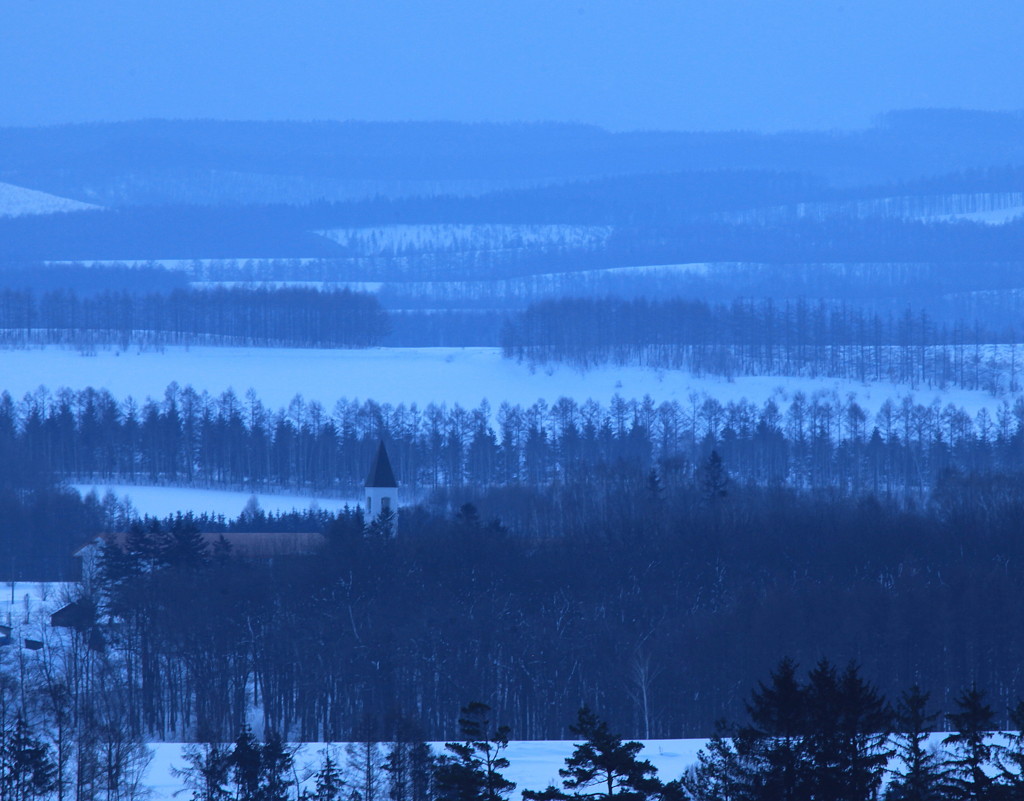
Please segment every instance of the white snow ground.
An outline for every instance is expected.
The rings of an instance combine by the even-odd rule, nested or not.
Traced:
[[[371,255],[408,250],[423,251],[440,251],[493,250],[515,248],[553,246],[576,247],[602,245],[614,231],[611,227],[562,224],[546,225],[500,224],[398,224],[365,228],[339,228],[316,232],[361,254]]]
[[[108,389],[119,401],[127,397],[161,399],[171,381],[216,395],[231,387],[242,401],[247,390],[252,387],[264,404],[273,409],[286,407],[296,394],[321,403],[330,412],[339,398],[374,400],[381,403],[456,404],[475,409],[485,397],[495,411],[502,401],[528,406],[543,398],[550,404],[564,396],[581,402],[591,398],[605,405],[616,393],[627,400],[648,395],[657,403],[667,400],[688,401],[690,393],[704,393],[723,402],[744,398],[759,405],[772,396],[785,407],[795,392],[836,392],[844,400],[851,392],[864,409],[873,412],[886,400],[912,394],[917,402],[927,404],[936,398],[960,406],[973,415],[984,406],[994,413],[999,401],[985,391],[912,389],[894,384],[862,384],[852,380],[795,378],[775,376],[697,377],[686,372],[630,367],[602,367],[584,373],[564,365],[532,368],[501,357],[499,348],[383,348],[360,350],[169,347],[162,351],[102,350],[85,357],[75,350],[50,347],[30,350],[0,350],[0,387],[18,400],[42,386],[53,392],[62,387],[78,390],[89,386]]]
[[[509,797],[516,800],[524,789],[542,790],[550,784],[561,786],[557,770],[564,766],[564,759],[572,753],[574,746],[572,741],[512,741],[505,754],[512,765],[503,774],[518,785]],[[659,778],[666,781],[678,778],[696,759],[696,753],[707,743],[704,739],[647,740],[641,756],[651,761],[659,771]],[[161,801],[172,798],[175,791],[181,789],[181,782],[171,774],[171,766],[183,766],[180,743],[154,744],[154,757],[145,781],[153,790],[152,801]],[[303,766],[308,764],[312,770],[319,764],[319,752],[325,744],[306,744],[296,761],[300,776],[304,775]],[[435,754],[443,751],[443,742],[434,745]],[[342,756],[344,744],[338,744]]]
[[[90,210],[101,208],[94,205],[7,183],[0,183],[0,217],[15,217],[25,215],[42,215],[61,212]]]
[[[962,220],[983,223],[989,225],[1002,225],[1018,219],[1024,215],[1024,206],[1014,206],[1010,207],[982,211],[945,215],[924,219],[930,219],[938,221],[949,221]]]
[[[127,499],[139,514],[163,517],[173,513],[191,511],[197,514],[207,513],[233,518],[240,514],[254,494],[249,492],[173,487],[134,485],[107,485],[75,484],[73,486],[82,496],[94,491],[101,499],[110,490],[120,502]],[[359,504],[358,499],[317,498],[310,496],[256,493],[255,496],[261,509],[268,513],[277,512],[304,511],[314,507],[333,512],[342,509],[345,505],[354,506]]]

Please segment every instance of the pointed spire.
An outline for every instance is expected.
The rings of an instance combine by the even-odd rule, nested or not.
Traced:
[[[366,488],[375,487],[387,488],[398,487],[384,443],[380,441],[378,449],[370,468],[365,484]]]

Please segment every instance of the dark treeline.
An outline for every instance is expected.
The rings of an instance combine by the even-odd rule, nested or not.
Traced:
[[[564,361],[584,369],[602,364],[633,364],[731,376],[739,374],[842,377],[865,381],[891,381],[929,389],[954,385],[998,394],[1019,392],[1022,355],[1018,343],[1020,332],[1013,329],[993,331],[979,323],[935,323],[925,310],[885,316],[837,304],[801,302],[736,301],[729,305],[714,305],[699,301],[633,299],[564,299],[538,302],[509,320],[501,332],[504,356],[534,362]]]
[[[344,289],[325,292],[303,288],[257,289],[216,287],[202,290],[176,289],[166,293],[133,294],[127,291],[107,291],[84,296],[69,290],[54,290],[37,296],[33,291],[0,290],[0,342],[13,347],[39,344],[149,346],[184,344],[315,347],[368,347],[379,343],[389,330],[387,316],[373,296]]]
[[[121,531],[136,523],[149,527],[168,528],[182,524],[180,513],[161,519],[147,516],[140,519],[132,504],[109,493],[101,497],[92,493],[82,496],[77,491],[53,485],[45,476],[37,475],[27,481],[23,475],[15,482],[9,475],[0,479],[0,579],[7,581],[70,581],[79,578],[80,565],[73,555],[78,548],[102,532]],[[210,514],[188,515],[188,523],[202,532],[229,533],[269,532],[273,533],[322,532],[336,521],[337,515],[323,510],[311,509],[268,513],[254,505],[232,518]]]
[[[698,761],[678,783],[679,797],[691,801],[766,801],[780,799],[823,799],[845,801],[1015,801],[1024,791],[1024,700],[1011,700],[1008,709],[997,703],[991,706],[985,692],[972,683],[961,691],[945,717],[939,713],[919,685],[910,686],[891,702],[864,678],[855,662],[841,670],[823,658],[801,679],[793,662],[787,659],[751,695],[744,722],[725,727],[698,755]],[[1008,711],[1010,733],[996,731]]]
[[[484,487],[539,488],[587,479],[614,486],[620,470],[652,471],[667,481],[698,480],[700,464],[715,450],[724,460],[724,470],[737,485],[788,486],[856,497],[871,493],[899,499],[927,497],[949,471],[989,475],[994,487],[1024,470],[1024,400],[972,415],[951,404],[886,401],[873,416],[852,398],[796,393],[787,406],[772,399],[761,405],[694,395],[687,403],[615,399],[607,406],[563,398],[549,406],[541,401],[528,408],[503,404],[494,415],[486,404],[474,410],[340,401],[330,414],[319,404],[297,398],[285,409],[270,411],[250,392],[242,402],[230,391],[218,397],[171,385],[162,401],[120,402],[104,390],[38,392],[17,403],[8,395],[0,396],[0,463],[6,465],[8,508],[0,528],[0,569],[9,568],[14,577],[67,579],[73,542],[99,529],[125,525],[130,517],[111,499],[87,499],[85,509],[74,494],[55,496],[48,486],[53,479],[297,491],[356,496],[381,438],[387,441],[398,481],[409,496],[444,487],[464,498]],[[538,518],[518,501],[500,509],[501,516],[517,531],[532,531]],[[257,529],[279,531],[279,524],[260,518]],[[200,521],[203,530],[218,531],[216,521]]]
[[[430,405],[423,407],[340,400],[331,411],[298,395],[286,409],[268,410],[251,390],[242,401],[231,390],[218,397],[171,385],[162,401],[118,401],[108,391],[39,391],[16,403],[8,394],[0,395],[0,454],[8,464],[33,464],[46,474],[69,480],[298,490],[337,495],[358,490],[380,439],[386,440],[398,480],[409,493],[445,486],[545,486],[623,464],[646,470],[655,467],[689,474],[713,450],[718,450],[738,482],[765,485],[784,484],[853,494],[926,492],[944,470],[1014,474],[1024,466],[1024,400],[1004,400],[973,415],[952,404],[916,402],[911,396],[884,401],[875,413],[853,398],[822,393],[773,398],[760,405],[693,394],[688,401],[625,400],[616,395],[608,406],[564,398],[550,405],[540,401],[527,408],[504,403],[494,414],[486,402],[476,409]]]
[[[891,706],[854,663],[841,670],[824,658],[801,681],[791,660],[786,660],[751,693],[745,722],[713,737],[682,776],[661,775],[651,760],[643,758],[644,742],[626,739],[585,705],[569,727],[574,747],[559,770],[560,786],[524,787],[510,780],[505,772],[518,766],[511,756],[513,729],[496,720],[490,705],[475,701],[460,709],[458,737],[437,752],[408,720],[396,726],[389,741],[361,740],[344,745],[323,744],[313,765],[303,759],[304,745],[287,742],[273,729],[260,738],[245,724],[231,743],[205,739],[182,747],[182,764],[170,768],[193,801],[373,801],[509,801],[517,790],[524,801],[777,801],[781,799],[827,799],[831,801],[1016,801],[1024,789],[1024,700],[1009,712],[1017,732],[993,732],[996,716],[983,691],[971,686],[959,695],[945,735],[934,735],[930,729],[942,717],[931,709],[929,694],[914,685]],[[19,801],[73,798],[77,801],[134,801],[152,793],[141,781],[152,754],[129,728],[112,727],[91,709],[95,701],[89,682],[69,681],[70,744],[41,732],[46,723],[59,723],[52,709],[40,714],[23,690],[20,703],[4,700],[0,714],[0,794]],[[21,677],[33,696],[47,690]]]
[[[612,483],[595,480],[542,491],[517,490],[519,506],[534,518],[530,531],[511,531],[486,511],[516,505],[505,489],[450,516],[419,507],[401,510],[396,537],[384,536],[357,511],[336,517],[318,554],[249,562],[213,551],[183,520],[166,527],[135,527],[122,543],[109,543],[88,586],[96,614],[78,625],[85,642],[97,632],[107,647],[91,658],[125,664],[117,685],[129,701],[124,713],[134,730],[171,740],[207,731],[220,741],[233,736],[254,704],[267,728],[300,740],[389,739],[397,715],[418,721],[429,740],[450,737],[456,731],[454,711],[466,696],[485,699],[522,739],[558,739],[581,701],[602,709],[623,730],[652,737],[707,736],[718,719],[740,719],[747,690],[785,654],[811,665],[827,653],[843,663],[853,658],[890,698],[915,682],[932,693],[937,712],[954,712],[954,687],[986,686],[1001,711],[1024,691],[1016,666],[1024,655],[1024,640],[1014,622],[1024,614],[1024,586],[1014,566],[1024,555],[1018,526],[1024,503],[1019,484],[951,481],[935,493],[933,503],[914,512],[876,501],[828,498],[729,485],[710,457],[697,479],[654,481],[641,472],[621,471]]]
[[[135,294],[163,292],[186,288],[189,278],[187,273],[181,270],[168,270],[157,264],[131,266],[114,264],[94,267],[79,263],[62,264],[30,263],[13,262],[0,267],[0,290],[11,290],[36,293],[40,295],[56,291],[71,291],[81,296],[89,296],[107,292],[129,292]]]

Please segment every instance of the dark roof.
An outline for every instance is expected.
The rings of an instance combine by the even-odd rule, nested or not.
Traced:
[[[96,607],[85,599],[70,602],[50,615],[51,626],[71,628],[82,631],[93,625],[96,619]]]
[[[383,441],[381,441],[365,482],[365,487],[397,488],[397,483]]]

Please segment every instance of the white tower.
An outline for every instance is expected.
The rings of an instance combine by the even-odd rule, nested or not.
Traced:
[[[397,513],[398,503],[398,491],[397,484],[384,443],[381,440],[376,454],[372,462],[365,484],[364,516],[368,523],[377,518],[382,512],[387,511]]]

